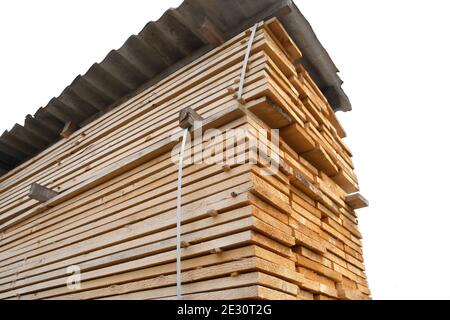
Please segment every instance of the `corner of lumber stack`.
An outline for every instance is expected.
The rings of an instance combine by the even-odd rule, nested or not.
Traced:
[[[350,151],[343,141],[345,133],[328,102],[299,60],[302,54],[278,20],[272,19],[258,25],[245,74],[242,100],[238,101],[236,95],[250,32],[243,32],[114,108],[44,151],[32,161],[1,178],[0,205],[0,299],[176,299],[176,210],[177,166],[171,155],[179,142],[169,138],[174,131],[180,131],[177,120],[181,109],[190,108],[203,117],[203,128],[191,131],[191,144],[187,151],[193,158],[198,152],[213,154],[234,145],[227,157],[243,156],[247,162],[226,166],[220,163],[186,162],[183,169],[182,204],[182,299],[275,299],[326,300],[371,299],[364,265],[362,245],[355,208],[363,207],[365,198],[352,195],[359,191]],[[30,186],[37,182],[55,193],[47,202],[39,202],[27,196]],[[247,143],[254,138],[269,149],[269,159],[261,159]],[[67,286],[71,265],[80,269],[82,280],[79,287]],[[279,131],[279,148],[273,149],[267,137],[260,133],[272,130]],[[272,175],[266,174],[267,160],[279,168]],[[211,138],[212,132],[221,132],[226,138],[222,142]],[[227,134],[231,130],[247,132],[243,138]]]

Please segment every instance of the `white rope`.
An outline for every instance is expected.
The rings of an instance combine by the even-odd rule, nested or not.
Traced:
[[[249,59],[251,52],[258,25],[259,24],[255,24],[252,28],[251,30],[251,34],[249,39],[246,53],[241,73],[240,83],[238,91],[237,100],[241,100],[243,93],[244,85],[247,69]]]
[[[177,218],[177,240],[176,238],[177,246],[176,269],[177,275],[176,273],[177,289],[176,287],[177,295],[177,299],[180,300],[182,299],[181,276],[181,235],[182,205],[182,185],[183,169],[184,155],[186,146],[186,142],[189,129],[185,129],[183,133],[183,139],[180,152],[178,175],[177,205],[176,220]],[[244,84],[247,70],[248,63],[251,52],[252,47],[257,30],[258,24],[255,24],[252,28],[242,69],[240,83],[238,93],[238,100],[241,100],[243,93]]]
[[[179,159],[178,178],[177,201],[177,210],[176,214],[177,224],[176,230],[177,236],[177,250],[176,265],[176,269],[177,275],[176,273],[177,289],[176,287],[177,295],[177,299],[180,300],[182,299],[181,284],[181,228],[182,210],[181,212],[182,206],[182,186],[183,168],[184,156],[189,129],[185,129],[183,133],[183,138],[180,153]]]

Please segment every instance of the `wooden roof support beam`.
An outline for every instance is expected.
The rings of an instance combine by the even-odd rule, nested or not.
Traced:
[[[346,197],[345,201],[351,208],[355,210],[368,207],[369,205],[369,201],[363,197],[360,193],[356,193]]]
[[[36,200],[42,203],[44,203],[48,201],[57,196],[58,196],[59,193],[36,183],[32,183],[28,196],[32,199]]]

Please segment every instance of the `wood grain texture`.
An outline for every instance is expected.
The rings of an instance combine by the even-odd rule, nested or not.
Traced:
[[[184,299],[297,299],[301,300],[370,299],[370,291],[364,265],[362,245],[355,209],[361,208],[367,201],[354,193],[359,191],[350,150],[343,140],[346,134],[326,99],[305,69],[298,63],[301,53],[282,26],[275,18],[258,26],[248,63],[242,101],[235,98],[249,35],[247,31],[222,44],[220,34],[204,35],[220,46],[85,126],[71,131],[64,139],[0,178],[0,299],[73,299],[176,299],[176,194],[180,123],[202,120],[203,128],[190,128],[191,143],[187,149],[188,159],[193,160],[205,155],[226,155],[217,163],[186,161],[183,170],[182,209],[182,293]],[[44,203],[29,198],[27,194],[32,183],[38,183],[58,192]],[[81,270],[80,287],[67,286],[71,265]],[[270,140],[272,129],[280,129],[280,143],[276,148]],[[226,137],[223,141],[215,139],[217,132]],[[237,157],[245,160],[238,163],[228,161]],[[266,152],[257,152],[254,141]],[[269,176],[268,166],[276,167]]]

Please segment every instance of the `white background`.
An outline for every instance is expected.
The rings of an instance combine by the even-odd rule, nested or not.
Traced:
[[[450,6],[448,1],[380,0],[375,1],[347,0],[296,0],[297,5],[312,25],[321,41],[341,71],[345,89],[353,103],[354,111],[339,115],[348,133],[347,142],[355,154],[354,159],[363,193],[371,202],[371,207],[360,212],[361,230],[364,236],[365,255],[369,282],[375,299],[450,299],[449,216],[449,125],[450,46],[449,42],[450,20],[448,16]],[[139,32],[148,21],[157,19],[167,8],[179,6],[181,0],[163,1],[139,0],[128,1],[106,0],[84,1],[16,0],[3,2],[0,13],[0,79],[1,101],[0,130],[11,129],[15,122],[22,123],[27,114],[31,114],[61,92],[79,74],[83,74],[95,62],[100,62],[111,49],[120,47],[131,34]]]

